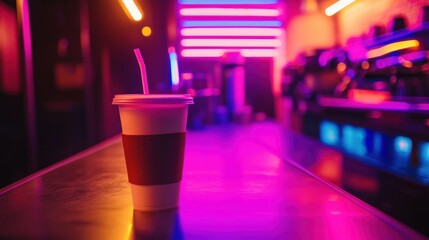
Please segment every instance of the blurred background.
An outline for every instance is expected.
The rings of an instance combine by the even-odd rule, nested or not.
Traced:
[[[256,121],[276,121],[288,129],[328,146],[360,162],[349,167],[349,182],[338,183],[336,166],[317,170],[323,177],[383,210],[390,211],[399,218],[414,218],[416,212],[427,212],[429,173],[429,1],[421,0],[175,0],[0,0],[0,188],[120,133],[119,114],[111,102],[114,95],[124,93],[141,93],[140,71],[132,49],[139,48],[145,60],[151,93],[189,93],[196,99],[189,112],[188,128],[198,131],[215,124],[245,124]],[[395,204],[385,199],[395,199],[407,202],[400,212],[394,212]],[[320,156],[331,163],[343,164],[336,154]],[[421,229],[428,229],[424,222],[415,222]],[[383,190],[383,194],[373,195]]]

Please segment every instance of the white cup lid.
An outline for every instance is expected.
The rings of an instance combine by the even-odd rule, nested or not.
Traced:
[[[114,96],[112,104],[149,104],[194,104],[193,99],[190,94],[120,94]]]

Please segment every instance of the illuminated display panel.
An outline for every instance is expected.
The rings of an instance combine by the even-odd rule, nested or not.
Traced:
[[[339,144],[340,138],[339,126],[336,124],[332,122],[328,121],[322,121],[320,127],[320,138],[322,142],[328,145],[330,145],[335,146]]]
[[[429,142],[425,142],[420,145],[420,160],[421,164],[425,166],[425,167],[429,167]]]
[[[425,184],[429,183],[429,141],[416,141],[409,136],[393,135],[380,132],[370,129],[348,124],[340,123],[328,120],[321,120],[319,127],[319,138],[322,143],[336,148],[351,156],[358,157],[355,159],[382,170],[393,173],[400,176],[406,176]],[[412,156],[414,150],[418,153]]]

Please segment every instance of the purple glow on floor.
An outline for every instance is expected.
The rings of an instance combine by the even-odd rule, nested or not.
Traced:
[[[359,205],[324,184],[302,172],[298,171],[283,158],[284,148],[292,143],[285,143],[292,139],[284,139],[280,128],[274,128],[269,124],[261,124],[256,128],[236,127],[219,131],[215,128],[201,132],[188,131],[188,138],[180,201],[179,214],[182,230],[194,239],[222,239],[263,239],[276,239],[287,234],[292,239],[344,239],[351,234],[361,239],[370,236],[381,239],[387,237],[397,239],[402,238],[394,232],[380,232],[379,228],[383,221],[371,220],[364,206]],[[336,158],[331,151],[321,155],[325,171],[337,178],[342,174],[338,166],[332,168],[331,164],[341,164],[341,158]],[[361,223],[365,223],[365,227],[361,229]],[[333,163],[331,157],[335,157]]]

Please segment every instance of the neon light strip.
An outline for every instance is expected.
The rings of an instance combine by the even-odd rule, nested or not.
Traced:
[[[182,4],[211,4],[215,5],[220,4],[224,5],[225,4],[276,4],[280,1],[276,0],[179,0],[179,3]]]
[[[375,64],[379,69],[399,64],[401,64],[406,67],[412,67],[412,63],[413,61],[424,60],[426,59],[426,51],[419,51],[415,52],[404,54],[400,56],[385,57],[381,59],[376,60]]]
[[[281,15],[280,14],[279,10],[275,9],[265,9],[245,8],[184,8],[180,10],[180,14],[184,16],[261,16],[266,17],[270,16],[272,17]]]
[[[281,45],[281,41],[277,39],[185,39],[181,41],[181,45],[185,47],[277,47]]]
[[[173,46],[168,49],[170,61],[171,76],[171,80],[172,84],[173,87],[178,86],[179,82],[179,71],[178,66],[177,55]]]
[[[216,21],[199,21],[189,20],[187,21],[183,21],[181,24],[182,27],[225,27],[229,26],[234,27],[278,27],[282,26],[282,22],[280,21],[272,20],[274,21],[224,21],[220,20]]]
[[[238,50],[230,49],[185,49],[180,53],[184,57],[221,57],[225,52],[230,51],[240,51],[241,55],[245,57],[273,57],[278,56],[278,50],[276,49],[242,49]]]
[[[244,49],[240,50],[242,56],[247,57],[274,57],[278,56],[278,50],[276,49]]]
[[[324,97],[320,97],[318,101],[318,102],[321,106],[330,107],[342,108],[357,109],[367,109],[367,110],[371,109],[378,110],[403,111],[409,111],[413,109],[409,103],[396,101],[388,101],[377,104],[371,104],[363,103],[352,100],[340,98]]]
[[[418,52],[414,52],[401,55],[403,58],[409,61],[423,60],[426,59],[427,52],[425,51],[416,51]]]
[[[420,153],[420,165],[425,167],[429,167],[429,142],[422,142],[420,145],[419,149]]]
[[[126,7],[128,11],[132,17],[135,21],[140,21],[142,18],[142,14],[133,0],[122,0],[122,1]]]
[[[399,63],[398,61],[398,57],[394,56],[390,57],[388,57],[381,59],[376,60],[375,65],[380,69],[391,66],[395,65]]]
[[[347,6],[355,1],[356,0],[340,0],[338,1],[327,8],[325,9],[325,13],[327,16],[331,16],[333,15]]]
[[[420,45],[419,41],[415,40],[405,40],[407,41],[403,41],[391,43],[375,49],[373,49],[367,52],[367,58],[373,58],[381,56],[392,52],[409,48],[416,47]]]
[[[281,34],[281,30],[277,28],[188,28],[180,30],[183,36],[278,36]]]
[[[219,57],[223,55],[225,51],[226,50],[220,49],[185,49],[181,51],[181,55],[184,57]]]

